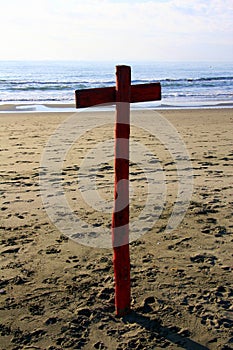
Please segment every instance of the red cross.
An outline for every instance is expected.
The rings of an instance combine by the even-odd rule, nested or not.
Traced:
[[[114,252],[113,259],[115,282],[115,299],[116,315],[122,316],[130,312],[130,266],[129,243],[129,148],[130,120],[130,103],[137,102],[142,102],[161,99],[161,87],[159,83],[131,85],[131,69],[129,66],[121,65],[116,67],[116,87],[98,88],[78,90],[75,91],[76,101],[76,108],[81,108],[108,103],[116,103],[115,145],[115,163],[114,208],[112,218],[112,242]]]

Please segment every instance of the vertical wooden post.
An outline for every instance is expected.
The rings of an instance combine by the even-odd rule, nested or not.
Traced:
[[[112,219],[112,232],[113,252],[114,254],[113,259],[115,282],[115,298],[116,314],[121,317],[130,311],[130,267],[129,244],[129,145],[130,123],[130,97],[131,75],[131,70],[129,66],[116,66],[116,113],[115,136],[115,175],[114,198],[114,209]]]
[[[115,300],[116,312],[118,316],[122,316],[126,314],[130,311],[130,267],[129,244],[129,145],[130,123],[130,103],[151,101],[152,100],[161,100],[161,87],[159,83],[131,85],[131,68],[128,66],[116,66],[116,87],[75,90],[76,102],[76,108],[83,108],[105,103],[116,102],[115,150],[115,174],[114,197],[114,209],[112,217],[112,241],[114,254],[113,259],[115,282]]]

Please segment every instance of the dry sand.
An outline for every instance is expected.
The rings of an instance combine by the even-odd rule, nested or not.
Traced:
[[[176,164],[166,148],[152,135],[132,125],[131,139],[146,145],[159,160],[161,168],[166,177],[167,193],[164,207],[160,217],[149,231],[130,244],[132,288],[132,313],[124,318],[116,318],[114,311],[114,287],[111,249],[94,248],[75,243],[58,230],[50,220],[42,204],[39,181],[42,153],[50,135],[70,115],[65,113],[12,113],[0,114],[1,155],[1,255],[0,306],[0,349],[119,349],[197,349],[224,350],[233,349],[232,325],[233,321],[233,291],[232,280],[233,262],[232,207],[233,113],[232,109],[204,110],[174,110],[158,112],[172,123],[184,141],[191,158],[194,175],[194,189],[188,209],[183,220],[173,232],[166,232],[165,228],[172,211],[178,188]],[[113,135],[112,124],[88,132],[72,147],[63,166],[63,182],[68,202],[74,212],[94,227],[111,227],[111,214],[98,212],[82,200],[77,184],[77,175],[81,162],[87,152],[96,144]],[[131,204],[131,221],[136,218],[146,203],[147,187],[143,169],[132,163],[131,174],[133,193]],[[106,199],[112,198],[112,161],[100,160],[103,164],[97,169],[101,196]],[[158,113],[154,111],[132,111],[131,120],[137,115],[141,118]],[[97,117],[102,113],[86,114],[86,120]],[[77,226],[77,232],[81,232],[81,228]]]

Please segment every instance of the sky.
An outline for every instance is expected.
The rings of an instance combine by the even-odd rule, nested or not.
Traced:
[[[129,60],[140,61],[144,60],[153,61],[233,61],[233,0],[118,0],[4,0],[0,0],[0,60],[92,60],[104,61]]]

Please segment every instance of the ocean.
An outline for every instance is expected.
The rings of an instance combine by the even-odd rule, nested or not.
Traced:
[[[210,107],[214,108],[223,107],[233,107],[233,63],[201,62],[115,62],[85,62],[63,61],[0,61],[0,105],[7,105],[11,104],[16,105],[16,110],[21,111],[29,108],[30,110],[48,110],[49,105],[53,106],[64,104],[64,107],[74,107],[75,99],[74,91],[78,89],[106,87],[115,85],[115,64],[126,64],[131,66],[132,76],[132,84],[138,84],[156,82],[160,82],[162,87],[162,100],[143,103],[133,104],[132,108],[169,108]]]

